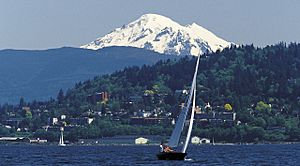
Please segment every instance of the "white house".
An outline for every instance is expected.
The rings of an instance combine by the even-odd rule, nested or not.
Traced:
[[[61,115],[61,120],[65,120],[66,119],[66,115]]]
[[[209,144],[211,142],[210,139],[205,138],[201,138],[203,139],[200,139],[200,144]]]
[[[191,138],[191,143],[194,144],[200,144],[200,138],[196,136],[195,136]]]
[[[58,124],[58,118],[52,118],[52,125],[54,125]]]
[[[199,137],[195,136],[191,138],[191,143],[194,144],[207,144],[211,143],[210,139],[205,138],[201,138],[201,140]]]
[[[88,118],[87,121],[88,124],[91,124],[94,120],[94,118]]]
[[[140,138],[135,139],[135,144],[146,144],[150,141],[147,139],[142,137],[138,137]]]

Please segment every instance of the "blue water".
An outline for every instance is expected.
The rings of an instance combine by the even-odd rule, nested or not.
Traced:
[[[201,165],[205,166],[212,165],[242,165],[280,165],[284,166],[289,165],[300,165],[300,144],[296,144],[292,145],[228,145],[208,146],[190,146],[188,150],[188,156],[186,161],[163,161],[157,160],[155,155],[159,148],[151,145],[147,146],[72,146],[62,147],[52,146],[12,145],[0,145],[0,165],[6,166],[13,165],[65,165],[63,166],[80,165],[88,166],[91,165],[181,165]]]

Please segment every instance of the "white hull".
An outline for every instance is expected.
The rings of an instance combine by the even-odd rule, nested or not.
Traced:
[[[60,147],[66,146],[66,144],[58,144],[58,146],[62,146]]]

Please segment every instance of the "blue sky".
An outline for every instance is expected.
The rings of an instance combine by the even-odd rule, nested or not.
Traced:
[[[194,22],[206,28],[226,40],[241,44],[246,44],[253,43],[257,46],[264,46],[268,44],[275,44],[281,41],[290,42],[300,42],[300,0],[253,0],[249,1],[235,0],[190,0],[186,1],[172,0],[154,0],[150,1],[142,0],[0,0],[0,49],[43,49],[67,46],[78,47],[108,33],[114,29],[130,22],[138,18],[143,14],[152,13],[160,14],[169,17],[181,24],[189,24]]]

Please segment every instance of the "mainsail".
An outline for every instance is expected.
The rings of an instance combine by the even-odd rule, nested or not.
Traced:
[[[64,128],[62,127],[60,128],[61,132],[59,143],[58,145],[61,146],[65,146],[63,138],[63,134]]]
[[[196,105],[195,102],[196,104],[196,86],[194,89],[193,103],[192,106],[191,118],[190,116],[189,126],[188,130],[187,135],[184,146],[183,145],[182,153],[185,153],[189,142],[190,141],[191,133],[193,127],[194,117]]]
[[[180,139],[181,133],[183,129],[185,122],[187,114],[190,108],[191,103],[193,96],[194,91],[196,86],[196,80],[198,69],[200,57],[199,55],[198,57],[192,83],[189,96],[185,106],[182,110],[179,116],[174,129],[170,138],[169,143],[168,141],[168,146],[173,147],[177,147]]]

